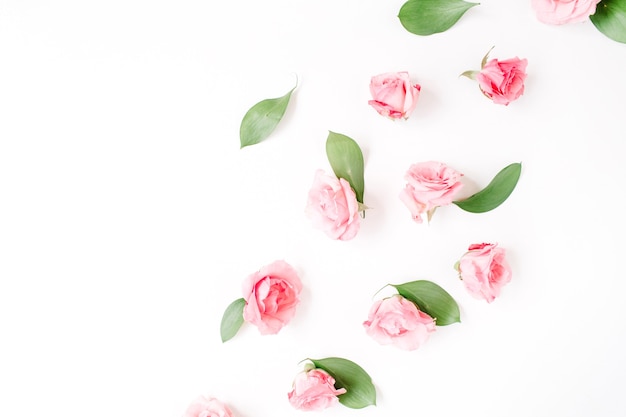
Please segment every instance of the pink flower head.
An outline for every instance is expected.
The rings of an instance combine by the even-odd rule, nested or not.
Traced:
[[[589,17],[595,13],[596,7],[600,0],[532,0],[531,3],[538,20],[543,23],[557,25],[586,21]]]
[[[190,404],[183,417],[233,417],[231,410],[224,404],[215,398],[200,396]]]
[[[307,216],[312,220],[314,227],[324,231],[331,239],[349,240],[355,237],[360,227],[359,207],[355,193],[345,179],[326,174],[323,170],[317,170],[313,185],[308,194],[308,200],[306,210]]]
[[[368,320],[363,323],[368,335],[382,345],[393,345],[401,349],[408,350],[414,350],[426,342],[430,334],[436,330],[435,323],[432,317],[418,309],[414,303],[399,295],[396,295],[380,300],[374,303],[370,310]]]
[[[288,398],[292,406],[299,410],[310,411],[322,410],[331,406],[338,402],[338,396],[347,392],[345,388],[336,389],[334,385],[336,380],[324,370],[318,368],[314,368],[298,373],[295,378],[292,391],[288,394]]]
[[[469,293],[476,298],[484,299],[490,303],[500,294],[501,288],[511,280],[512,274],[511,269],[505,257],[505,249],[498,247],[497,244],[482,243],[470,245],[468,251],[461,258],[458,263],[457,267],[460,277]]]
[[[495,103],[506,105],[520,97],[524,91],[524,82],[526,75],[527,59],[513,58],[501,61],[493,59],[486,63],[476,77],[482,92]]]
[[[243,284],[243,294],[246,302],[243,312],[243,319],[257,326],[261,334],[275,334],[292,319],[295,313],[302,287],[301,281],[295,270],[285,261],[279,260],[262,268],[248,277]]]
[[[405,175],[406,185],[400,194],[400,198],[410,211],[414,220],[418,223],[422,223],[422,214],[427,213],[429,218],[437,207],[450,204],[459,190],[462,186],[460,179],[462,174],[440,162],[431,161],[413,164],[409,169]]]
[[[415,108],[417,103],[421,88],[420,84],[411,84],[408,72],[398,72],[394,73],[385,73],[372,77],[370,84],[370,91],[373,99],[368,102],[378,113],[391,119],[408,118]]]

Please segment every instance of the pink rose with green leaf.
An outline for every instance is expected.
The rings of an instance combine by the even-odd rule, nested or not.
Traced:
[[[226,309],[223,315],[220,328],[221,340],[225,342],[233,338],[245,321],[256,326],[262,335],[275,334],[291,321],[295,314],[296,308],[299,303],[302,284],[297,272],[291,265],[282,260],[278,260],[249,275],[242,284],[243,297],[232,302]]]
[[[414,303],[399,295],[396,295],[376,301],[369,311],[368,319],[363,324],[368,335],[382,345],[392,345],[404,350],[416,350],[427,341],[431,333],[436,330],[435,322],[431,316],[419,310]]]
[[[360,228],[359,206],[355,193],[347,180],[326,173],[319,169],[315,175],[313,184],[308,193],[308,198],[305,213],[312,222],[314,227],[322,231],[332,239],[343,240],[349,240],[355,237]]]
[[[261,334],[276,334],[292,319],[296,311],[302,286],[299,276],[292,266],[280,259],[264,267],[247,277],[243,284],[242,289],[246,303],[243,312],[244,320],[256,326]]]
[[[492,59],[488,61],[489,51],[484,57],[481,63],[481,69],[477,71],[473,70],[466,71],[460,74],[478,82],[481,92],[496,104],[507,105],[513,101],[518,99],[524,92],[525,86],[527,60],[516,57],[504,60]]]
[[[345,388],[335,389],[335,379],[325,371],[317,368],[313,368],[301,372],[295,376],[292,390],[288,395],[289,401],[294,408],[306,411],[315,411],[325,409],[338,403],[338,396],[347,393]]]

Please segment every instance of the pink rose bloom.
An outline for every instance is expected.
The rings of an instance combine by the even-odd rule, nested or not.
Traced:
[[[224,404],[215,398],[200,396],[193,402],[190,405],[183,417],[233,417],[231,410]]]
[[[524,91],[524,82],[526,75],[527,60],[515,57],[510,59],[500,61],[493,59],[486,63],[481,70],[475,77],[483,93],[495,103],[506,105],[520,97]]]
[[[326,174],[323,170],[317,170],[313,185],[309,192],[306,213],[315,227],[323,231],[332,239],[349,240],[355,237],[360,227],[359,207],[355,193],[348,182],[344,178],[339,179],[335,176]]]
[[[370,84],[370,91],[373,99],[368,102],[378,113],[391,119],[408,118],[410,114],[415,109],[420,92],[421,86],[417,84],[411,84],[408,72],[398,72],[396,73],[388,73],[382,74],[372,77]]]
[[[335,379],[322,369],[314,368],[307,371],[303,371],[297,375],[294,381],[292,390],[288,395],[291,405],[297,409],[307,411],[315,411],[325,409],[339,402],[337,396],[346,393],[346,388],[335,389]]]
[[[472,296],[484,299],[490,303],[500,294],[501,288],[511,280],[512,274],[511,269],[505,257],[505,250],[495,244],[483,243],[470,245],[467,253],[462,256],[458,263],[457,268],[465,286]]]
[[[426,342],[430,334],[436,330],[435,323],[432,317],[418,309],[414,303],[399,295],[394,296],[377,301],[370,309],[368,320],[363,323],[368,335],[382,345],[393,345],[401,349],[408,350],[415,350],[424,343]]]
[[[295,270],[286,262],[279,260],[262,268],[248,277],[243,284],[243,293],[246,304],[243,311],[243,319],[257,326],[261,334],[275,334],[292,319],[295,314],[296,307],[299,302],[299,297],[302,287],[301,281]]]
[[[559,25],[569,23],[581,22],[586,20],[595,13],[596,7],[600,0],[532,0],[531,4],[536,14],[538,20],[547,24]]]
[[[460,179],[462,174],[440,162],[430,161],[413,164],[405,174],[406,186],[400,194],[400,198],[410,211],[414,220],[418,223],[422,223],[422,214],[427,212],[429,220],[436,207],[450,204],[459,190],[462,186]]]

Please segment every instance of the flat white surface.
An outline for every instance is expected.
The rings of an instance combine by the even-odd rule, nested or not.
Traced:
[[[228,404],[238,417],[295,416],[286,396],[301,359],[342,356],[361,364],[374,379],[379,405],[358,411],[339,406],[322,412],[328,416],[622,416],[626,412],[624,296],[624,114],[626,46],[605,38],[590,22],[553,28],[536,21],[528,2],[483,1],[446,33],[421,38],[406,31],[395,17],[404,1],[342,0],[141,1],[0,1],[0,416],[179,416],[198,394],[215,396]],[[411,353],[376,344],[361,326],[380,286],[427,278],[446,288],[460,304],[463,323],[438,329],[425,346]],[[371,208],[355,240],[334,242],[312,227],[304,215],[305,199],[316,169],[330,170],[324,147],[328,129],[348,135],[361,144],[365,157],[365,203]],[[501,207],[479,216],[451,206],[439,209],[430,225],[415,225],[397,196],[410,163],[437,159],[465,173],[467,195],[483,186],[505,165],[520,160],[524,168],[517,189]],[[244,277],[276,259],[285,259],[299,271],[305,287],[296,318],[276,336],[260,336],[254,326],[244,325],[234,339],[222,345],[218,327],[225,307],[240,295]],[[452,267],[470,243],[497,242],[507,249],[515,277],[492,305],[469,297]],[[493,46],[492,58],[528,58],[526,94],[507,107],[492,104],[461,72],[478,68],[482,57]],[[405,70],[423,87],[418,106],[409,121],[387,121],[367,105],[369,77],[379,73]],[[267,142],[239,150],[239,122],[249,107],[262,99],[280,96],[294,86],[299,83],[283,121]]]

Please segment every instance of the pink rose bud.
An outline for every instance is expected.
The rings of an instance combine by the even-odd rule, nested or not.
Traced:
[[[377,301],[370,309],[368,320],[363,323],[368,335],[382,345],[393,345],[401,349],[408,350],[413,350],[417,349],[426,342],[430,334],[436,330],[435,323],[432,317],[418,309],[414,303],[399,295],[396,295]]]
[[[279,260],[262,268],[248,277],[243,284],[243,296],[246,302],[243,312],[243,318],[248,322],[257,326],[261,334],[275,334],[292,319],[295,314],[302,286],[299,276],[287,262]]]
[[[494,59],[487,62],[476,76],[476,79],[483,93],[495,103],[506,105],[520,97],[524,91],[524,82],[526,75],[527,60],[516,57],[502,61]]]
[[[391,119],[408,118],[415,108],[421,89],[420,85],[411,83],[408,72],[398,72],[396,73],[388,73],[382,74],[372,77],[370,84],[370,91],[373,99],[368,102],[378,113]]]
[[[404,178],[408,182],[399,197],[409,210],[415,222],[422,223],[422,214],[427,213],[429,221],[434,211],[437,207],[451,204],[462,185],[460,181],[462,174],[440,162],[428,161],[411,165]]]
[[[233,417],[231,410],[224,404],[214,398],[201,396],[192,402],[183,416],[184,417]]]
[[[360,227],[359,207],[355,193],[348,182],[344,178],[339,179],[335,176],[326,174],[323,170],[317,170],[313,185],[308,194],[308,200],[305,213],[312,220],[313,226],[321,230],[333,239],[344,240],[349,240],[355,237]]]
[[[295,378],[292,391],[288,393],[288,398],[292,406],[297,409],[307,411],[315,411],[327,408],[337,403],[339,395],[346,393],[346,388],[335,389],[335,379],[324,370],[318,368],[314,368],[298,373]]]
[[[481,244],[473,244],[469,246],[468,252],[463,255],[456,266],[459,272],[459,275],[470,294],[476,298],[483,299],[490,303],[500,295],[501,288],[511,280],[512,274],[511,269],[505,257],[505,250],[497,246],[497,244],[483,243]]]
[[[543,23],[557,25],[586,21],[589,17],[595,13],[597,4],[600,3],[600,0],[532,0],[531,4],[536,14],[538,20]]]

